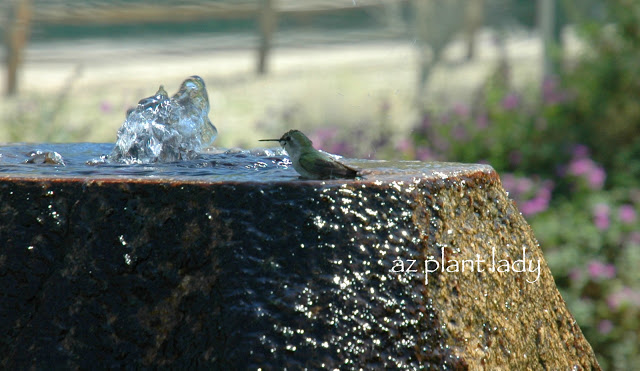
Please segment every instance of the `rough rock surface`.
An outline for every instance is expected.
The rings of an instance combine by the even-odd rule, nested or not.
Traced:
[[[46,179],[7,177],[0,179],[0,368],[7,369],[168,367],[222,369],[288,369],[352,368],[459,369],[584,370],[600,368],[590,347],[562,299],[529,226],[504,192],[494,170],[461,165],[448,171],[426,172],[396,180],[253,182],[172,182],[168,180]],[[484,259],[482,269],[453,272],[452,266],[466,259]],[[515,272],[512,265],[523,258],[523,247],[527,266],[540,260],[539,278],[535,272]],[[510,270],[490,272],[492,259]],[[442,261],[451,271],[435,270]]]

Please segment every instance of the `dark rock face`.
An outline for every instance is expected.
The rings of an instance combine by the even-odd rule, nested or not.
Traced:
[[[3,369],[48,368],[132,368],[164,366],[177,368],[244,369],[396,368],[415,369],[599,369],[596,359],[561,297],[529,227],[503,190],[496,174],[489,167],[482,171],[461,166],[446,173],[435,172],[395,181],[360,180],[319,182],[211,183],[128,180],[30,179],[0,179],[0,365]],[[453,271],[455,261],[483,258],[482,269]],[[523,247],[527,266],[540,259],[540,272],[515,272],[515,261],[523,259]],[[493,259],[504,271],[489,271]],[[443,261],[449,270],[435,269]]]

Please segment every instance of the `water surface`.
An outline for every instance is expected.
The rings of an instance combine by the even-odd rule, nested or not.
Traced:
[[[4,177],[108,179],[112,178],[163,179],[197,181],[253,181],[257,182],[298,180],[299,176],[293,168],[285,151],[280,148],[246,150],[236,149],[210,149],[191,160],[165,163],[137,164],[125,164],[105,162],[104,158],[113,150],[114,143],[94,143],[32,144],[17,143],[0,145],[0,176]],[[365,178],[395,178],[420,175],[443,176],[463,171],[490,171],[491,167],[487,165],[442,163],[413,161],[393,161],[350,159],[342,158],[343,163],[365,170]],[[65,165],[59,165],[39,163],[27,163],[33,151],[48,152],[54,151],[62,155]]]

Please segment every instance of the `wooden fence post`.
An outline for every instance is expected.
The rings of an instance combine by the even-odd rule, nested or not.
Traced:
[[[412,0],[413,23],[415,39],[415,44],[418,49],[419,59],[416,93],[416,103],[420,108],[424,104],[423,100],[432,70],[440,60],[444,50],[457,32],[462,28],[465,0],[449,0],[445,1],[433,0]]]
[[[482,26],[484,18],[484,12],[485,0],[467,0],[467,3],[465,7],[465,17],[464,32],[466,44],[466,59],[470,60],[474,58],[476,49],[476,36],[478,29]]]
[[[538,24],[540,35],[541,33],[543,55],[542,62],[543,78],[551,76],[556,73],[553,55],[553,49],[555,45],[554,33],[555,17],[555,0],[538,0]]]
[[[274,8],[274,0],[261,0],[261,5],[259,17],[260,43],[258,53],[258,59],[257,72],[260,76],[267,72],[267,60],[271,45],[273,34],[275,31],[277,22],[275,9]]]
[[[32,11],[31,6],[31,0],[17,0],[12,11],[13,17],[13,21],[10,25],[7,31],[6,44],[7,82],[6,89],[6,95],[11,96],[16,94],[18,85],[17,76],[18,69],[22,61],[22,54],[28,38]]]

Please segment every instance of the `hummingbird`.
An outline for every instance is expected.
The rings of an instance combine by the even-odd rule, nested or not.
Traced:
[[[291,130],[283,134],[280,139],[262,139],[259,141],[277,141],[286,150],[290,157],[294,168],[303,178],[310,179],[326,179],[349,178],[354,178],[358,176],[359,170],[341,163],[328,155],[315,149],[312,145],[312,141],[304,134],[298,130]]]

